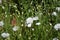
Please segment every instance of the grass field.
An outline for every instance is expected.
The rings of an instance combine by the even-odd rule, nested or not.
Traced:
[[[60,0],[4,0],[6,1],[2,0],[2,3],[0,2],[0,40],[60,40],[60,6]],[[32,20],[33,17],[38,17],[38,21],[36,18],[36,20]],[[59,24],[58,26],[56,26],[58,28],[54,28],[57,23],[58,24]],[[28,19],[28,20],[27,23],[28,22],[26,25],[26,20]],[[9,33],[7,34],[2,34],[4,33]],[[2,20],[4,22],[1,23]],[[32,25],[27,25],[30,24]],[[31,18],[29,19],[27,18]],[[36,24],[37,22],[37,26]]]

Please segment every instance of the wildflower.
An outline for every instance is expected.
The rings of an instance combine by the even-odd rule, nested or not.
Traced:
[[[4,25],[3,21],[0,21],[0,26],[3,26]]]
[[[38,20],[38,17],[36,16],[32,18],[34,19],[32,20]]]
[[[29,24],[26,26],[31,27],[32,24]]]
[[[32,24],[33,22],[33,21],[32,17],[30,17],[26,19],[26,23],[28,24]]]
[[[56,10],[60,11],[60,7],[56,7]]]
[[[4,5],[3,7],[2,5],[2,9],[5,9]]]
[[[57,30],[60,29],[60,23],[59,23],[55,25],[54,28],[55,29]]]
[[[39,22],[37,23],[36,24],[36,25],[40,25],[42,23]]]
[[[57,16],[57,13],[55,12],[53,12],[52,15]]]
[[[34,28],[32,28],[32,31],[34,31]]]
[[[53,40],[60,40],[57,38],[53,38]]]
[[[9,33],[5,33],[5,32],[0,35],[4,38],[6,38],[10,36],[10,34]]]
[[[7,17],[7,15],[4,16]]]
[[[15,31],[16,31],[20,28],[17,26],[15,26],[12,28],[14,32]]]

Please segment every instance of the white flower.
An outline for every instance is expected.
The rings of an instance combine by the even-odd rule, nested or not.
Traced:
[[[36,24],[36,25],[40,25],[42,23],[39,22],[37,23]]]
[[[32,24],[33,22],[33,21],[32,17],[30,17],[26,19],[26,24]]]
[[[12,6],[16,8],[17,8],[16,4],[14,5]]]
[[[56,7],[56,10],[60,11],[60,7]]]
[[[51,25],[52,25],[52,23],[48,23]]]
[[[38,17],[36,16],[34,17],[30,17],[26,19],[26,24],[25,22],[26,26],[31,27],[32,24],[34,20],[38,20]]]
[[[53,40],[60,40],[57,38],[53,38]]]
[[[59,23],[55,25],[54,28],[55,29],[57,30],[60,29],[60,23]]]
[[[29,24],[26,26],[31,27],[32,24]]]
[[[11,34],[8,33],[3,33],[0,35],[4,38],[10,37],[8,36]]]
[[[20,28],[17,26],[15,26],[12,28],[14,32],[15,31],[16,31]]]
[[[34,31],[34,28],[32,28],[32,31]]]
[[[5,9],[4,5],[3,7],[2,5],[2,9]]]
[[[53,12],[52,15],[57,16],[57,13],[55,12]]]
[[[18,35],[21,36],[21,34]]]
[[[0,21],[0,26],[3,26],[4,25],[3,21]]]
[[[7,17],[7,15],[4,16]]]
[[[38,16],[36,16],[32,18],[34,19],[32,20],[38,20],[39,19]]]

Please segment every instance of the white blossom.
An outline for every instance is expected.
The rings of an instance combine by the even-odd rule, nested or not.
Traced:
[[[28,24],[27,27],[31,27],[32,24]]]
[[[34,31],[34,28],[32,28],[32,31]]]
[[[55,12],[53,12],[52,15],[57,16],[57,13]]]
[[[37,23],[36,24],[36,25],[40,25],[42,23],[39,22]]]
[[[3,26],[4,24],[4,22],[2,21],[0,21],[0,26]]]
[[[38,20],[38,17],[36,16],[34,17],[30,17],[26,19],[26,23],[25,23],[27,27],[31,27],[32,24],[34,20]]]
[[[60,23],[59,23],[55,25],[54,28],[55,29],[57,30],[60,29]]]
[[[56,7],[56,10],[60,11],[60,7]]]
[[[39,19],[38,16],[36,16],[32,18],[34,19],[32,20],[38,20]]]
[[[15,26],[12,28],[14,32],[15,31],[16,31],[20,28],[17,26]]]
[[[9,33],[5,33],[5,32],[0,35],[4,38],[6,38],[10,36],[10,34]]]
[[[60,40],[57,38],[53,38],[53,40]]]
[[[30,17],[26,19],[26,23],[28,24],[32,24],[33,23],[33,19],[34,18]]]
[[[4,5],[3,7],[2,5],[2,9],[5,9]]]
[[[4,16],[7,17],[7,15]]]

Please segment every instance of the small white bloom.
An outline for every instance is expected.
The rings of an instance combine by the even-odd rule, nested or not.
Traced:
[[[32,17],[30,17],[26,19],[26,24],[32,24],[33,22],[33,21]]]
[[[21,36],[21,34],[18,35]]]
[[[21,26],[24,26],[22,23]]]
[[[11,34],[8,33],[3,33],[0,35],[4,38],[10,37],[8,36]]]
[[[36,25],[40,25],[42,23],[39,22],[37,23],[36,24]]]
[[[57,30],[60,29],[60,23],[59,23],[55,25],[54,28],[55,29]]]
[[[60,7],[56,7],[56,10],[60,11]]]
[[[7,15],[4,16],[7,17]]]
[[[3,21],[0,21],[0,26],[3,26],[4,25]]]
[[[60,40],[57,38],[53,38],[53,40]]]
[[[5,9],[4,5],[3,7],[2,5],[2,9]]]
[[[51,25],[52,25],[52,23],[48,23]]]
[[[20,28],[17,26],[15,26],[12,28],[14,32],[15,31],[16,31]]]
[[[38,16],[36,16],[32,18],[34,19],[32,20],[38,20],[39,19]]]
[[[16,4],[15,6],[14,4],[13,7],[17,8]]]
[[[32,31],[34,31],[34,28],[32,28]]]
[[[52,15],[57,16],[57,13],[55,12],[53,12]]]
[[[32,24],[28,24],[27,27],[31,27]]]

